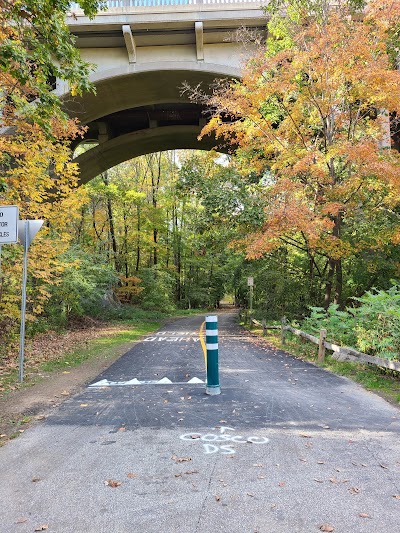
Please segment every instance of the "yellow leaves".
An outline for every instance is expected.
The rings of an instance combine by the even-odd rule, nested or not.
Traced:
[[[68,225],[79,216],[79,210],[86,201],[87,196],[84,190],[74,191],[77,181],[78,172],[77,165],[71,162],[68,143],[64,143],[64,139],[79,134],[79,129],[75,121],[61,122],[53,121],[53,133],[58,136],[56,141],[48,139],[38,126],[26,124],[21,124],[17,133],[13,136],[1,138],[1,147],[3,154],[8,154],[15,159],[16,164],[4,172],[2,176],[6,181],[7,189],[0,193],[0,202],[19,205],[21,219],[45,219],[45,224],[29,249],[29,278],[35,278],[35,284],[29,284],[28,297],[28,306],[31,312],[27,320],[33,320],[42,313],[44,304],[49,297],[48,285],[56,282],[62,268],[57,258],[68,246],[71,236]],[[3,253],[2,269],[6,280],[3,289],[0,305],[0,314],[10,317],[18,317],[21,294],[21,258],[22,250],[19,245],[12,245],[13,254]],[[50,173],[48,169],[54,169],[55,174]]]

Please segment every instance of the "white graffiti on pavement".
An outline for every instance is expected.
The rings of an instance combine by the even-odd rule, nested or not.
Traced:
[[[233,427],[221,426],[219,434],[209,433],[202,434],[200,433],[188,433],[180,436],[180,440],[189,441],[198,440],[203,443],[204,454],[211,454],[219,452],[223,454],[235,454],[236,451],[232,445],[224,444],[219,444],[222,443],[245,444],[245,443],[260,444],[265,444],[269,443],[269,439],[267,437],[257,436],[249,436],[245,437],[241,435],[226,434],[226,431],[235,431]],[[218,446],[214,444],[218,442]]]
[[[162,331],[154,333],[154,336],[144,338],[144,342],[192,342],[198,342],[199,340],[198,332],[182,331]]]

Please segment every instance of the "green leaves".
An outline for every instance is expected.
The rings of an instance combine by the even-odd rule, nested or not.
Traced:
[[[352,299],[357,302],[357,306],[349,308],[345,311],[340,311],[337,305],[332,305],[326,310],[316,307],[312,307],[310,316],[303,322],[303,326],[312,333],[318,333],[321,328],[326,328],[328,340],[356,348],[362,352],[388,359],[400,360],[400,287],[396,284],[386,291],[374,289],[368,291],[361,297]]]

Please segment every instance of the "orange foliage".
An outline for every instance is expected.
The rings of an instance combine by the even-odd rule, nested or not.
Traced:
[[[262,230],[246,238],[248,258],[256,258],[278,246],[283,238],[290,236],[300,238],[307,248],[337,260],[348,256],[352,251],[344,230],[352,224],[355,214],[371,221],[381,209],[393,208],[400,201],[400,156],[388,147],[382,149],[380,142],[384,136],[387,109],[400,115],[400,71],[392,68],[387,44],[389,32],[400,22],[399,1],[371,0],[364,17],[353,18],[342,4],[329,11],[325,18],[295,17],[287,25],[289,37],[285,47],[281,38],[276,38],[276,47],[260,48],[250,57],[244,69],[242,81],[226,83],[216,88],[208,102],[215,111],[214,116],[202,131],[202,135],[213,133],[219,138],[228,139],[249,155],[255,168],[268,168],[271,174],[264,192],[266,222]],[[384,242],[400,232],[382,228],[382,232],[368,238],[368,246]]]

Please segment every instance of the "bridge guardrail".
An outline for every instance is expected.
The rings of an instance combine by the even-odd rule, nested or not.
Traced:
[[[181,5],[207,5],[230,4],[264,4],[266,0],[194,0],[110,0],[105,3],[108,9],[113,9],[135,7],[153,7]],[[73,2],[70,5],[70,11],[81,10],[79,4]]]

